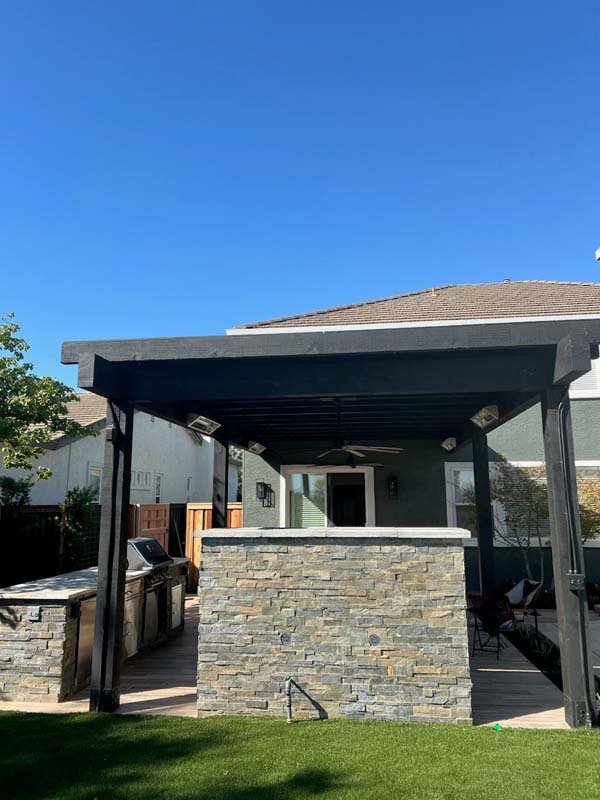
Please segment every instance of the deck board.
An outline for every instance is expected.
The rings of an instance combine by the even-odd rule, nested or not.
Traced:
[[[504,727],[551,728],[567,728],[564,712],[562,692],[530,662],[509,642],[503,637],[504,648],[498,660],[494,653],[477,651],[471,660],[473,723],[479,725],[500,723]]]

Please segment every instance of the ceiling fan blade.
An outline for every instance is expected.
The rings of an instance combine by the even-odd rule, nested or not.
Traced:
[[[404,448],[398,447],[372,446],[352,445],[357,449],[367,452],[395,453],[403,452]]]
[[[341,448],[332,448],[316,456],[317,460],[324,457],[331,453],[336,452]]]
[[[358,457],[363,458],[365,457],[364,453],[363,453],[358,450],[354,449],[350,446],[344,446],[342,449],[346,452]]]

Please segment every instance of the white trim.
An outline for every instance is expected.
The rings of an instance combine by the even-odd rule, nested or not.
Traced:
[[[364,466],[358,466],[354,468],[346,466],[309,466],[301,464],[294,465],[282,465],[280,473],[280,527],[288,529],[289,525],[289,507],[287,486],[289,475],[296,472],[321,474],[334,473],[360,473],[365,475],[365,527],[375,527],[374,467]]]
[[[569,395],[571,399],[596,399],[600,398],[600,360],[593,360],[591,366],[591,370],[586,373],[582,376],[571,383],[569,387]],[[588,386],[581,388],[581,382],[591,378],[594,385]]]
[[[405,322],[354,324],[278,326],[255,328],[234,328],[225,330],[227,335],[253,335],[308,332],[315,333],[323,333],[345,331],[414,328],[494,324],[528,322],[589,320],[600,319],[600,314],[565,314],[561,315],[539,315],[510,317],[442,320],[410,321]]]
[[[517,467],[521,467],[526,468],[544,466],[545,462],[542,460],[533,461],[517,460],[510,460],[507,462]],[[576,459],[575,462],[576,467],[600,467],[600,459],[584,460]],[[464,462],[468,464],[472,462]],[[489,462],[493,464],[497,462]]]

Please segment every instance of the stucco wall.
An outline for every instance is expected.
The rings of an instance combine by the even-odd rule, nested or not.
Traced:
[[[491,433],[488,438],[490,447],[513,461],[544,460],[541,407],[536,405]],[[577,460],[600,460],[600,400],[589,399],[585,400],[571,400],[575,456]]]
[[[141,489],[132,484],[131,503],[154,503],[154,485],[156,472],[162,474],[161,502],[170,503],[203,502],[212,500],[213,449],[212,440],[205,438],[201,446],[185,429],[144,413],[137,412],[134,419],[132,471],[151,472],[150,486]],[[102,432],[97,436],[88,436],[53,450],[48,450],[35,465],[47,466],[52,472],[52,479],[37,482],[31,489],[31,504],[36,505],[54,505],[63,501],[68,490],[74,487],[88,485],[89,467],[102,467],[104,459],[104,439]],[[229,486],[229,500],[236,500],[238,467],[232,465],[230,469]],[[25,475],[23,471],[7,470],[0,466],[0,473],[17,477]],[[191,492],[187,491],[187,476],[192,476]]]
[[[445,470],[445,462],[470,462],[472,458],[470,444],[448,455],[436,441],[397,442],[405,449],[396,456],[378,456],[361,460],[361,465],[368,466],[371,461],[385,464],[374,468],[376,520],[378,526],[447,525]],[[279,526],[282,499],[278,468],[258,456],[246,453],[244,457],[244,524],[248,526]],[[515,461],[544,461],[541,411],[538,405],[489,434],[490,449]],[[577,460],[600,460],[600,400],[572,400],[572,411],[576,456]],[[280,447],[282,464],[312,464],[318,449],[313,448]],[[271,484],[276,494],[276,508],[264,508],[256,498],[256,481],[264,481]],[[398,496],[392,499],[388,494],[388,478],[393,475],[398,477]]]

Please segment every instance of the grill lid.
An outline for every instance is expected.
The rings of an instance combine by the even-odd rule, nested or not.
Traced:
[[[131,568],[135,569],[139,566],[154,566],[173,563],[173,559],[169,556],[159,542],[152,537],[137,537],[132,539],[128,540],[128,560]]]

